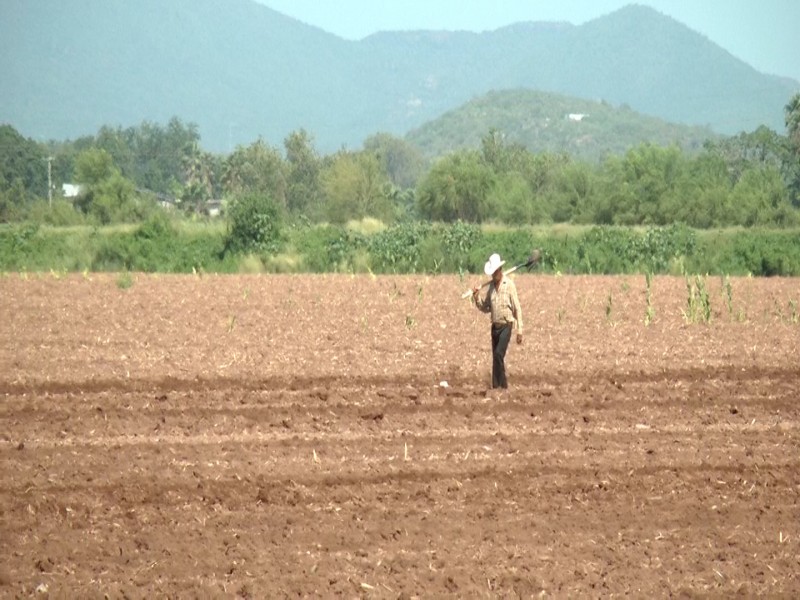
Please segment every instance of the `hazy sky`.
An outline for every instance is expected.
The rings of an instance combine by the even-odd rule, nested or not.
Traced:
[[[578,25],[634,2],[621,0],[263,0],[256,0],[277,11],[347,39],[360,39],[376,31],[422,29],[484,31],[521,21],[565,21]],[[650,6],[686,25],[762,72],[792,77],[800,82],[800,0],[642,0],[636,3]]]

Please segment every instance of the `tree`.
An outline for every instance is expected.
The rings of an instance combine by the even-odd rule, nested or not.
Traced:
[[[625,163],[623,157],[611,156],[604,161],[599,180],[599,194],[591,210],[586,214],[590,217],[584,222],[604,225],[619,224],[632,224],[637,222],[638,214],[638,200],[632,187],[626,180]]]
[[[11,222],[16,221],[22,213],[22,209],[28,203],[24,184],[20,178],[15,179],[11,185],[7,185],[0,174],[0,223]]]
[[[247,193],[257,193],[270,195],[280,207],[286,208],[286,164],[277,150],[269,146],[260,139],[248,146],[239,146],[223,161],[222,172],[222,190],[225,195],[241,195]]]
[[[513,224],[526,224],[540,222],[546,218],[537,208],[533,194],[527,182],[519,172],[507,172],[496,176],[496,180],[489,194],[488,204],[496,208],[496,219],[502,222]]]
[[[502,174],[512,172],[524,173],[531,157],[531,153],[522,145],[517,143],[509,144],[506,140],[505,134],[495,129],[491,129],[487,135],[481,139],[481,155],[485,163],[493,169],[495,173]]]
[[[197,125],[193,123],[185,123],[176,117],[172,117],[165,127],[145,120],[138,126],[127,130],[126,135],[133,148],[134,172],[126,175],[133,179],[138,186],[155,192],[169,194],[184,180],[186,163],[199,146],[200,138]]]
[[[681,150],[676,147],[661,147],[650,144],[643,144],[630,150],[622,157],[611,157],[604,162],[600,182],[599,196],[594,204],[594,209],[588,212],[593,215],[591,221],[600,224],[636,225],[647,224],[663,225],[672,222],[673,218],[665,208],[678,193],[679,184],[685,168],[684,158]]]
[[[124,131],[121,127],[113,128],[104,125],[98,131],[94,139],[92,146],[99,149],[105,150],[112,158],[114,163],[121,172],[128,177],[134,177],[136,173],[136,162],[134,154],[134,141],[133,128]]]
[[[197,213],[201,211],[202,205],[213,196],[214,188],[214,171],[213,158],[210,153],[201,150],[197,143],[193,142],[184,155],[184,187],[181,194],[181,202],[185,210]]]
[[[624,182],[630,186],[636,199],[632,220],[625,224],[653,224],[664,225],[671,219],[662,208],[674,194],[684,166],[682,151],[675,146],[667,147],[660,147],[649,144],[644,144],[627,152],[624,162]]]
[[[184,181],[186,164],[198,150],[200,138],[197,125],[192,123],[187,124],[174,116],[165,126],[145,120],[139,125],[127,128],[102,126],[95,136],[77,140],[72,146],[78,152],[92,147],[105,150],[112,158],[114,163],[122,175],[134,182],[137,187],[163,194],[170,193]],[[70,149],[64,148],[60,154]]]
[[[790,150],[785,171],[790,191],[791,202],[796,208],[800,208],[800,93],[794,95],[785,108],[785,119]]]
[[[792,210],[788,200],[788,191],[782,180],[780,172],[775,167],[767,167],[758,169],[753,168],[746,171],[734,187],[732,201],[737,212],[741,215],[740,224],[747,226],[761,226],[776,225],[789,226],[797,224],[797,212]]]
[[[540,200],[541,212],[555,222],[586,222],[586,215],[591,213],[591,208],[597,197],[597,178],[594,167],[584,162],[570,162],[553,169],[552,179],[553,183],[545,189]]]
[[[800,99],[794,99],[786,107],[786,119],[788,136],[783,136],[763,126],[750,133],[740,133],[739,135],[716,142],[708,142],[705,147],[706,151],[721,156],[727,164],[732,186],[736,185],[746,172],[752,169],[774,169],[779,172],[789,193],[790,201],[796,208],[800,208],[800,148],[794,145],[793,136],[797,135],[796,120],[800,119],[795,112],[800,104]]]
[[[754,166],[770,166],[780,169],[785,160],[787,148],[786,139],[765,126],[761,126],[751,133],[743,132],[737,135],[717,141],[710,141],[705,144],[705,151],[720,156],[726,162],[731,179],[731,183],[735,185],[743,173]]]
[[[290,212],[310,218],[315,218],[319,216],[322,194],[320,176],[322,164],[313,145],[313,139],[303,128],[288,135],[284,142],[288,166],[286,199],[288,208]]]
[[[404,140],[387,133],[378,133],[366,139],[364,143],[364,150],[375,155],[380,162],[383,170],[394,185],[402,190],[409,189],[416,186],[425,168],[425,162],[421,152],[415,146]]]
[[[553,221],[563,222],[571,220],[574,211],[572,207],[564,203],[574,201],[566,198],[569,186],[566,182],[570,167],[574,167],[576,174],[576,191],[582,183],[578,181],[577,172],[585,166],[588,171],[588,166],[583,163],[573,163],[567,155],[547,152],[533,154],[521,148],[514,151],[511,158],[514,171],[519,173],[527,183],[532,195],[530,217],[534,223]],[[588,181],[584,181],[585,187],[588,191]]]
[[[795,157],[800,161],[800,92],[793,96],[785,107],[785,122],[787,130],[787,134],[791,145],[795,153]]]
[[[108,178],[113,174],[118,172],[109,153],[102,149],[92,148],[79,154],[75,163],[75,181],[79,184],[87,186],[95,185]]]
[[[661,208],[664,216],[662,220],[666,222],[679,222],[694,227],[704,228],[713,227],[721,227],[739,224],[741,220],[734,207],[731,196],[732,186],[725,161],[718,155],[704,152],[690,159],[676,184],[675,191],[662,201]]]
[[[359,219],[370,216],[383,220],[392,220],[392,206],[385,192],[389,187],[389,180],[375,154],[366,152],[357,153],[339,152],[321,174],[321,180],[326,199],[325,210],[328,219],[334,223],[344,223],[352,219]]]
[[[7,191],[9,187],[20,182],[25,192],[21,197],[15,193],[14,198],[25,201],[35,196],[47,197],[47,185],[48,181],[47,166],[47,154],[44,148],[35,142],[25,138],[9,125],[0,125],[0,191]]]
[[[116,170],[106,179],[91,187],[89,193],[91,198],[88,213],[98,219],[101,224],[109,224],[113,222],[138,222],[147,212],[137,210],[135,199],[135,189],[133,183],[124,177]]]
[[[79,153],[75,162],[75,179],[82,187],[81,193],[74,204],[85,213],[96,219],[101,224],[135,220],[145,212],[141,207],[136,205],[135,188],[132,182],[123,176],[116,167],[110,154],[102,149],[92,148]]]
[[[464,150],[449,155],[439,161],[421,183],[418,192],[417,202],[420,215],[426,218],[448,222],[459,220],[469,222],[480,223],[493,216],[490,200],[490,193],[495,183],[495,176],[492,170],[483,160],[477,151]]]

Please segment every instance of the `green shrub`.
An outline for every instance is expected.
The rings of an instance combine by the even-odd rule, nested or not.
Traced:
[[[30,204],[27,210],[27,216],[29,220],[43,225],[48,225],[56,227],[71,226],[80,225],[86,223],[86,219],[83,214],[75,210],[74,206],[69,202],[63,199],[54,199],[51,205],[47,200],[38,200]]]
[[[509,264],[522,264],[536,247],[543,251],[539,272],[586,273],[669,273],[680,275],[695,273],[766,276],[800,276],[800,231],[764,229],[699,231],[676,225],[641,229],[608,226],[587,228],[482,228],[467,223],[439,224],[412,222],[397,224],[369,235],[341,226],[320,226],[300,225],[277,231],[283,251],[231,252],[230,227],[227,232],[219,225],[173,220],[159,211],[138,226],[93,227],[45,227],[33,222],[0,225],[0,271],[132,271],[189,273],[193,271],[239,272],[243,256],[250,254],[259,257],[256,271],[413,273],[418,272],[455,273],[481,273],[489,255],[498,251]]]
[[[766,276],[800,276],[800,232],[789,230],[726,230],[700,233],[697,246],[686,267],[691,271],[719,274]]]
[[[189,273],[196,271],[212,271],[233,272],[237,270],[236,259],[224,256],[224,243],[222,235],[213,230],[202,229],[178,230],[164,214],[156,214],[132,232],[122,231],[115,231],[99,237],[91,268],[96,271],[117,271],[124,270],[150,272]]]
[[[261,274],[265,270],[263,262],[260,257],[254,254],[249,254],[245,255],[240,255],[237,264],[237,272],[244,274]]]
[[[412,222],[397,224],[371,237],[368,243],[368,248],[372,258],[373,268],[376,272],[387,273],[414,273],[419,271],[421,267],[421,259],[420,244],[430,234],[432,226],[426,222]]]
[[[277,253],[281,248],[283,240],[281,213],[277,205],[269,195],[257,193],[251,193],[234,198],[227,211],[229,228],[225,241],[225,252],[241,253],[256,252],[265,255]]]
[[[366,245],[366,237],[357,231],[334,225],[311,227],[299,227],[290,231],[289,236],[292,245],[302,254],[305,270],[316,273],[333,272],[347,270],[352,264],[355,253]]]

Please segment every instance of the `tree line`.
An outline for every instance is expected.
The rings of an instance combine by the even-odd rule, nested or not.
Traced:
[[[277,148],[260,139],[220,155],[203,150],[197,126],[174,117],[165,126],[148,122],[129,128],[102,127],[95,135],[68,141],[41,143],[26,139],[9,125],[0,126],[0,222],[29,221],[59,225],[143,222],[167,203],[192,216],[202,212],[211,200],[220,200],[227,214],[265,214],[293,222],[339,224],[370,217],[388,224],[419,221],[482,223],[494,222],[515,225],[559,223],[642,226],[656,226],[680,223],[696,228],[740,226],[790,227],[800,225],[800,96],[796,94],[785,107],[786,132],[782,134],[765,127],[708,143],[697,153],[645,143],[596,163],[577,160],[562,152],[533,153],[521,145],[508,142],[502,131],[488,130],[477,148],[459,150],[428,162],[409,141],[383,132],[368,137],[359,150],[342,149],[326,156],[317,152],[312,134],[302,129],[290,133]],[[61,183],[78,183],[81,192],[69,202],[60,196]],[[249,203],[237,211],[236,203]]]

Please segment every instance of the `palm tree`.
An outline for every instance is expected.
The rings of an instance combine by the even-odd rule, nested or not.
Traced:
[[[788,168],[790,174],[788,178],[792,202],[795,207],[800,208],[800,93],[796,93],[785,107],[785,119],[790,150],[792,154],[789,159],[791,163]]]
[[[184,156],[184,173],[185,185],[181,200],[187,202],[186,209],[192,209],[196,212],[200,212],[204,202],[213,196],[213,158],[210,153],[201,150],[197,142],[193,142]]]
[[[800,93],[796,93],[785,107],[785,121],[787,129],[787,134],[800,160]]]

